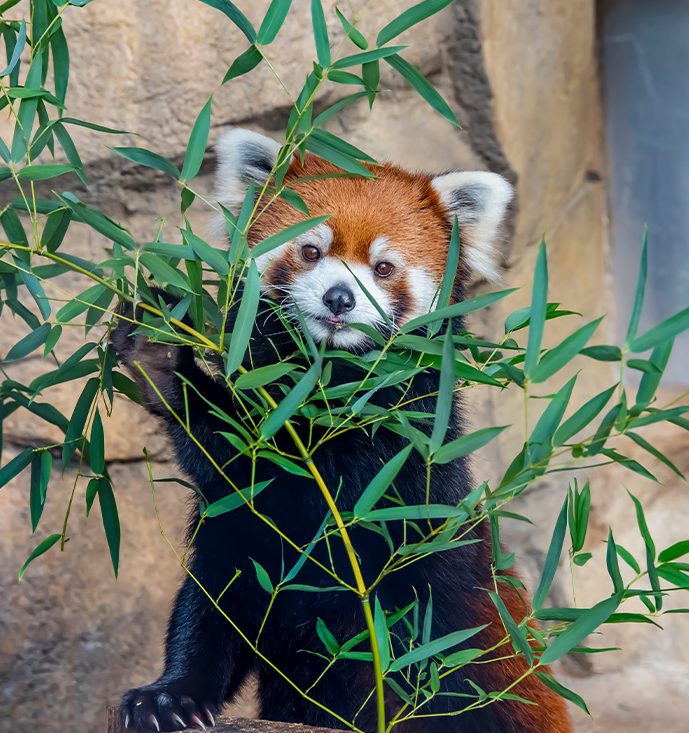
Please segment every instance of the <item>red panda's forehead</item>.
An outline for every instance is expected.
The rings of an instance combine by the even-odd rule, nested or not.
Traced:
[[[374,168],[375,178],[347,177],[325,177],[338,171],[332,165],[308,155],[304,164],[294,162],[286,179],[289,186],[302,197],[308,208],[310,216],[331,215],[327,222],[334,236],[329,253],[351,262],[370,262],[370,245],[379,237],[385,237],[409,265],[422,266],[435,274],[442,275],[446,259],[449,229],[444,211],[438,197],[430,183],[430,176],[410,173],[396,167],[387,165]],[[281,199],[273,204],[254,228],[253,238],[259,239],[304,217]]]

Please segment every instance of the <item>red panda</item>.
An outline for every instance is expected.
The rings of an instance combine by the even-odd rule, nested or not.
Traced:
[[[320,619],[341,644],[365,629],[359,598],[349,592],[278,593],[261,633],[260,656],[242,638],[255,639],[268,602],[250,562],[258,562],[275,579],[299,558],[278,535],[244,508],[205,521],[195,534],[190,571],[204,588],[188,577],[177,596],[168,629],[165,668],[157,682],[126,692],[120,708],[125,726],[134,730],[165,731],[208,726],[226,701],[231,701],[250,672],[258,675],[260,714],[265,719],[341,728],[347,720],[366,733],[376,730],[371,664],[354,659],[341,659],[327,675],[322,657],[307,653],[320,647],[316,626]],[[452,219],[459,217],[462,262],[452,297],[459,300],[469,270],[493,280],[498,272],[494,242],[512,194],[511,186],[499,175],[486,172],[451,172],[435,176],[409,172],[390,164],[371,166],[372,178],[342,177],[337,167],[309,153],[302,160],[292,159],[285,181],[307,204],[310,216],[331,215],[323,224],[256,259],[264,294],[289,315],[298,307],[311,337],[336,349],[363,352],[370,348],[369,336],[351,325],[359,322],[380,330],[398,327],[430,309],[444,274]],[[487,626],[471,642],[471,646],[494,650],[487,658],[441,680],[439,693],[422,705],[419,717],[396,723],[401,733],[568,733],[571,729],[563,700],[531,674],[509,690],[537,704],[506,700],[464,711],[476,694],[467,679],[488,693],[506,689],[527,670],[523,657],[513,657],[499,615],[484,589],[492,585],[490,540],[484,522],[470,532],[474,543],[428,557],[382,579],[374,593],[384,609],[391,611],[417,602],[421,618],[428,616],[431,639],[468,627]],[[274,482],[256,498],[256,507],[300,546],[306,546],[316,534],[328,510],[308,477],[278,473],[268,460],[253,465],[220,436],[224,423],[207,407],[210,401],[239,422],[243,419],[223,382],[198,368],[190,349],[150,343],[123,322],[110,337],[121,362],[130,367],[142,390],[149,409],[163,420],[182,468],[211,502],[227,494],[227,486],[208,457],[231,473],[236,486],[270,479]],[[328,485],[341,487],[336,500],[341,511],[351,511],[359,495],[383,464],[404,447],[407,440],[393,431],[380,430],[373,436],[357,430],[324,443],[313,457]],[[237,213],[250,183],[262,187],[275,163],[280,144],[256,133],[235,128],[219,141],[217,201]],[[425,461],[412,451],[395,487],[405,503],[459,503],[473,486],[466,459],[433,467],[427,496]],[[380,535],[354,526],[352,536],[365,580],[373,581],[391,551]],[[250,246],[305,216],[279,197],[263,208],[250,233]],[[281,348],[275,322],[257,318],[251,349],[252,366],[275,362],[275,349]],[[421,413],[436,411],[437,376],[423,372],[414,377],[408,393]],[[312,556],[333,564],[343,579],[351,576],[343,550],[335,540],[327,550],[317,543]],[[516,621],[522,620],[528,607],[519,592],[506,584],[500,594]],[[300,570],[299,582],[314,587],[332,586],[332,579],[308,561]],[[390,688],[385,693],[388,721],[400,710],[401,699]],[[331,383],[353,381],[350,364],[333,367]],[[395,402],[396,388],[385,387],[372,400],[383,407]],[[447,439],[458,437],[463,429],[460,409],[451,418]],[[170,415],[168,407],[185,415],[194,442]],[[133,366],[138,360],[159,384],[155,391]],[[221,595],[221,606],[236,628],[209,601]],[[182,377],[196,387],[182,395]],[[392,527],[390,536],[401,544],[400,528]],[[296,431],[310,429],[294,417]],[[236,567],[243,572],[228,588]],[[368,295],[386,314],[385,320]]]

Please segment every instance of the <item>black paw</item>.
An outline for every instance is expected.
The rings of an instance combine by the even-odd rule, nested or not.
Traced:
[[[124,695],[120,707],[121,718],[125,731],[147,731],[157,733],[182,730],[193,728],[204,730],[215,725],[214,717],[220,707],[214,703],[202,700],[200,696],[189,693],[184,681],[179,682],[157,683],[141,688],[131,690]]]

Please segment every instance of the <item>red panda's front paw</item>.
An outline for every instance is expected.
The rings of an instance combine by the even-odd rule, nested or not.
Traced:
[[[204,730],[215,725],[214,714],[218,712],[218,706],[211,703],[205,703],[184,692],[184,681],[165,683],[155,683],[146,687],[131,690],[125,694],[120,705],[120,717],[125,731],[146,731],[158,733],[183,730],[189,728],[196,728]]]

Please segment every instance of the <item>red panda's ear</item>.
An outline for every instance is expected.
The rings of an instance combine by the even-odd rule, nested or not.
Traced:
[[[498,254],[494,245],[497,232],[513,194],[512,186],[501,176],[495,173],[480,171],[448,172],[435,177],[431,182],[451,220],[456,214],[462,233],[462,242],[465,248],[466,260],[471,268],[488,279],[493,280],[499,279]]]
[[[280,143],[268,137],[250,130],[239,128],[233,128],[223,134],[216,145],[218,164],[216,176],[216,200],[235,214],[239,213],[249,184],[253,182],[261,186],[269,176],[281,147]]]

